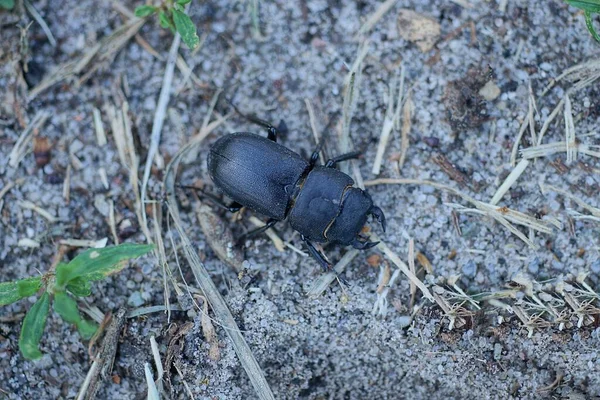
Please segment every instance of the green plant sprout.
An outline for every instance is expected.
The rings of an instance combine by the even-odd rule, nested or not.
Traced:
[[[81,317],[76,301],[72,296],[85,297],[91,295],[91,282],[99,280],[122,270],[127,265],[127,260],[141,256],[153,249],[153,245],[123,244],[100,249],[90,249],[80,254],[68,263],[58,263],[55,272],[50,272],[40,277],[22,279],[17,281],[0,283],[0,306],[4,306],[33,295],[42,290],[41,295],[25,316],[22,326],[19,341],[19,348],[24,357],[31,360],[40,358],[42,354],[38,347],[45,327],[51,304],[54,311],[65,321],[76,326],[79,333],[84,340],[89,340],[97,331],[98,325],[94,322]]]
[[[600,43],[600,37],[596,31],[593,25],[592,16],[594,14],[600,14],[600,0],[565,0],[567,4],[580,9],[584,11],[584,14],[586,25],[593,38]]]
[[[160,6],[154,6],[148,5],[138,6],[135,10],[135,15],[140,18],[147,17],[154,14],[158,15],[159,22],[161,27],[166,29],[170,29],[173,33],[178,32],[181,36],[184,43],[192,50],[196,48],[200,42],[196,32],[196,28],[190,18],[185,12],[184,6],[192,1],[190,0],[164,0]]]
[[[13,0],[0,0],[0,8],[7,10],[11,10],[13,9],[15,5],[15,1]]]

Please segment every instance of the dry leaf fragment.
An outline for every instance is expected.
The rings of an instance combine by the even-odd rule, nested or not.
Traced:
[[[401,9],[399,13],[398,24],[399,33],[402,38],[411,42],[417,45],[421,52],[426,52],[432,49],[437,40],[439,39],[441,31],[439,23],[433,19],[424,16],[408,9]]]

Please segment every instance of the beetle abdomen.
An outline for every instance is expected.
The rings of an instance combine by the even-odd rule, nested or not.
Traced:
[[[333,168],[315,167],[308,175],[298,195],[289,215],[289,221],[292,227],[310,240],[321,242],[328,241],[324,235],[327,229],[339,212],[344,192],[346,188],[353,185],[354,181],[347,175]]]
[[[285,147],[263,137],[250,133],[233,133],[222,137],[212,146],[208,159],[208,169],[214,183],[231,198],[241,204],[259,213],[274,219],[281,220],[285,219],[291,192],[301,176],[310,164],[297,154]]]

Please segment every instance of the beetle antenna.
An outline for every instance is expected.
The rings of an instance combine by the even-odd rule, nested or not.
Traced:
[[[380,208],[376,206],[372,206],[369,211],[369,214],[373,215],[381,225],[384,232],[385,232],[386,228],[386,221],[385,216],[383,212]]]

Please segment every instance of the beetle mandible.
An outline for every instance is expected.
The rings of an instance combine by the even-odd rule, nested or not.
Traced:
[[[361,239],[360,233],[369,215],[375,216],[385,232],[385,217],[383,211],[373,204],[371,197],[365,190],[355,187],[351,177],[335,168],[338,162],[356,158],[362,153],[357,151],[341,155],[328,160],[324,166],[317,165],[320,147],[313,152],[309,161],[277,142],[278,130],[266,121],[239,113],[245,118],[267,129],[268,137],[246,132],[231,133],[219,138],[211,148],[208,158],[208,171],[215,185],[235,202],[227,208],[234,213],[244,206],[269,218],[265,226],[246,233],[245,237],[266,231],[278,222],[287,218],[292,228],[299,232],[310,253],[326,271],[333,268],[321,252],[315,248],[313,242],[352,245],[355,249],[367,250],[378,243]]]

